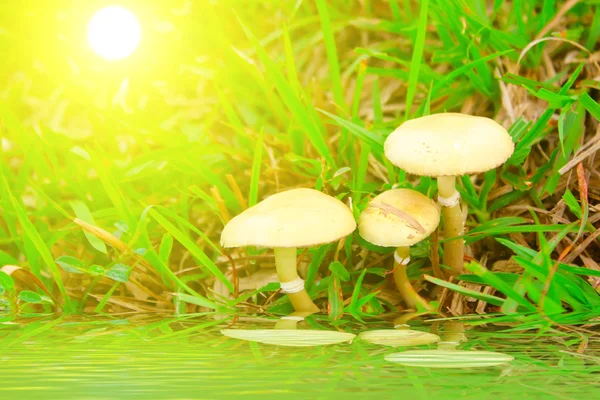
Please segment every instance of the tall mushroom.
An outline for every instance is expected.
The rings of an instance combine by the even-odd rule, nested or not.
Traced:
[[[504,163],[514,151],[514,144],[506,129],[492,119],[456,113],[441,113],[414,119],[404,123],[388,136],[384,145],[386,157],[395,165],[412,174],[438,177],[438,201],[443,206],[442,213],[444,224],[444,264],[451,268],[451,274],[459,274],[463,271],[464,240],[447,240],[463,235],[464,226],[460,206],[460,196],[455,187],[457,176],[484,172],[497,167]]]
[[[315,312],[319,310],[304,288],[304,282],[298,275],[296,265],[296,253],[298,247],[310,247],[335,241],[352,233],[357,225],[349,208],[340,201],[319,191],[303,188],[290,190],[273,195],[235,217],[225,226],[221,236],[221,245],[226,248],[233,247],[253,246],[274,248],[276,267],[282,291],[287,293],[293,306],[296,311]]]
[[[430,235],[439,226],[440,212],[436,204],[428,197],[414,190],[408,189],[394,189],[382,193],[371,200],[368,207],[361,213],[358,224],[360,235],[366,240],[378,246],[391,247],[397,248],[394,254],[394,279],[397,287],[406,304],[415,310],[417,305],[430,310],[430,304],[418,294],[410,283],[407,276],[406,267],[410,260],[409,250],[411,245],[418,243]]]

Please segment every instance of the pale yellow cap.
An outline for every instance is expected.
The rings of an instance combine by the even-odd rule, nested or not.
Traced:
[[[321,192],[311,189],[302,188],[290,190],[273,195],[256,205],[246,210],[231,220],[225,227],[221,236],[221,246],[229,247],[257,246],[275,248],[308,247],[335,241],[352,233],[357,226],[351,210],[342,202]]]
[[[502,165],[514,151],[514,145],[511,138],[506,129],[492,119],[457,113],[440,113],[410,120],[404,123],[388,136],[384,145],[386,157],[395,165],[412,174],[427,176],[450,176],[484,172]]]
[[[435,202],[426,196],[414,190],[408,189],[394,189],[382,193],[371,200],[368,207],[361,213],[358,224],[360,235],[366,240],[375,245],[389,247],[409,246],[419,242],[430,235],[438,226],[440,218],[440,211]]]

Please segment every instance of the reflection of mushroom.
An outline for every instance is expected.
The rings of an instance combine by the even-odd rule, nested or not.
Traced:
[[[372,199],[369,205],[361,214],[359,218],[359,233],[366,240],[378,246],[393,247],[397,248],[394,254],[394,279],[399,291],[408,307],[415,308],[419,305],[424,308],[430,309],[429,303],[419,295],[411,285],[406,272],[406,265],[410,262],[409,247],[427,237],[438,227],[440,215],[439,209],[433,201],[424,195],[416,191],[408,189],[394,189],[385,192]]]
[[[410,120],[404,123],[388,136],[385,143],[385,155],[392,163],[412,174],[438,177],[438,200],[443,207],[442,213],[444,221],[444,240],[462,236],[464,227],[460,205],[460,196],[455,187],[456,176],[484,172],[497,167],[504,163],[513,152],[514,146],[511,137],[502,126],[489,118],[479,117],[456,113],[441,113]],[[451,268],[451,274],[459,274],[463,269],[464,244],[462,240],[450,240],[444,244],[444,264]]]
[[[464,324],[459,322],[446,322],[443,326],[442,340],[438,344],[438,350],[456,350],[460,344],[462,342],[466,340],[466,337],[464,328]]]
[[[313,189],[294,189],[271,196],[260,203],[246,210],[231,220],[225,227],[221,236],[221,244],[225,247],[257,246],[274,248],[276,266],[282,290],[287,293],[296,311],[318,311],[318,307],[313,302],[304,288],[304,281],[298,276],[296,266],[296,248],[325,244],[347,236],[355,229],[356,225],[352,212],[341,201]]]
[[[304,321],[306,317],[313,314],[313,312],[295,312],[289,315],[281,317],[279,321],[276,324],[274,328],[276,330],[292,330],[297,329],[297,323]]]
[[[350,342],[354,339],[355,335],[351,333],[341,332],[333,330],[300,330],[296,329],[296,325],[310,315],[310,312],[297,312],[281,318],[276,324],[274,329],[227,329],[221,330],[222,335],[232,338],[274,345],[293,347],[310,347],[315,346],[337,344],[345,342]]]
[[[407,322],[413,318],[427,313],[403,313],[394,320],[394,326],[395,330],[384,329],[361,332],[358,337],[363,340],[374,344],[394,347],[409,346],[415,346],[434,343],[440,340],[439,336],[431,333],[415,330],[411,330]]]
[[[358,335],[360,339],[374,344],[394,347],[407,346],[415,346],[434,343],[439,341],[440,339],[437,335],[430,333],[416,330],[402,329],[382,329],[376,330],[362,332]]]
[[[500,365],[511,361],[515,358],[507,354],[487,351],[470,351],[457,350],[458,345],[465,339],[464,332],[464,326],[460,323],[450,322],[445,325],[444,333],[442,335],[442,339],[438,344],[438,350],[418,350],[395,353],[385,356],[385,360],[402,365],[416,367],[441,368],[463,368],[486,367]]]
[[[410,350],[410,351],[395,353],[385,356],[385,360],[391,362],[407,366],[416,367],[441,368],[465,368],[486,367],[499,365],[507,363],[515,359],[512,356],[502,353],[486,351],[468,351],[446,350]]]

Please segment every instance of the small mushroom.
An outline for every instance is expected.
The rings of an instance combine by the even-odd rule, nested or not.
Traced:
[[[444,239],[450,239],[463,235],[464,226],[460,204],[460,196],[455,187],[457,176],[484,172],[502,165],[514,151],[514,144],[506,129],[492,119],[456,113],[441,113],[414,119],[404,123],[388,136],[384,144],[386,157],[395,165],[412,174],[438,177],[438,201],[443,206],[442,213],[444,221]],[[449,240],[444,244],[444,264],[451,268],[451,274],[456,275],[463,271],[464,240]]]
[[[227,248],[234,247],[253,246],[274,248],[276,267],[282,291],[287,293],[295,310],[300,311],[315,312],[319,310],[304,288],[304,282],[298,275],[296,265],[297,248],[314,246],[332,242],[347,236],[355,230],[356,224],[352,212],[340,201],[321,192],[311,189],[302,188],[290,190],[271,196],[233,218],[224,228],[221,237],[221,245]]]
[[[428,302],[419,295],[411,285],[406,272],[406,267],[410,260],[409,250],[410,246],[421,241],[430,235],[439,226],[440,212],[434,201],[419,192],[409,189],[394,189],[385,192],[372,199],[368,207],[360,214],[358,226],[361,237],[373,244],[386,247],[397,247],[394,256],[394,279],[397,287],[407,306],[414,309],[419,305],[426,309],[431,308]]]

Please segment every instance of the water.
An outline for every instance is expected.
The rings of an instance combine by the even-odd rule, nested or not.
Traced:
[[[220,330],[231,325],[231,320],[217,320],[211,316],[194,316],[181,319],[129,315],[117,317],[73,318],[34,318],[6,321],[0,324],[0,399],[50,399],[67,398],[90,399],[142,398],[153,399],[290,398],[374,398],[441,399],[565,399],[600,398],[600,348],[592,341],[582,353],[576,353],[582,342],[578,335],[553,333],[540,337],[529,334],[468,329],[467,340],[459,346],[463,349],[494,351],[514,355],[514,361],[502,366],[460,369],[437,369],[401,366],[385,361],[384,356],[401,350],[368,343],[355,338],[354,342],[320,347],[283,347],[243,341],[222,336]],[[250,319],[234,327],[271,329],[277,319]],[[332,328],[317,319],[310,322],[312,327],[300,326],[299,329]],[[362,327],[346,323],[343,330],[358,333]],[[419,349],[435,348],[437,345],[423,345]],[[428,325],[416,329],[429,330]]]

